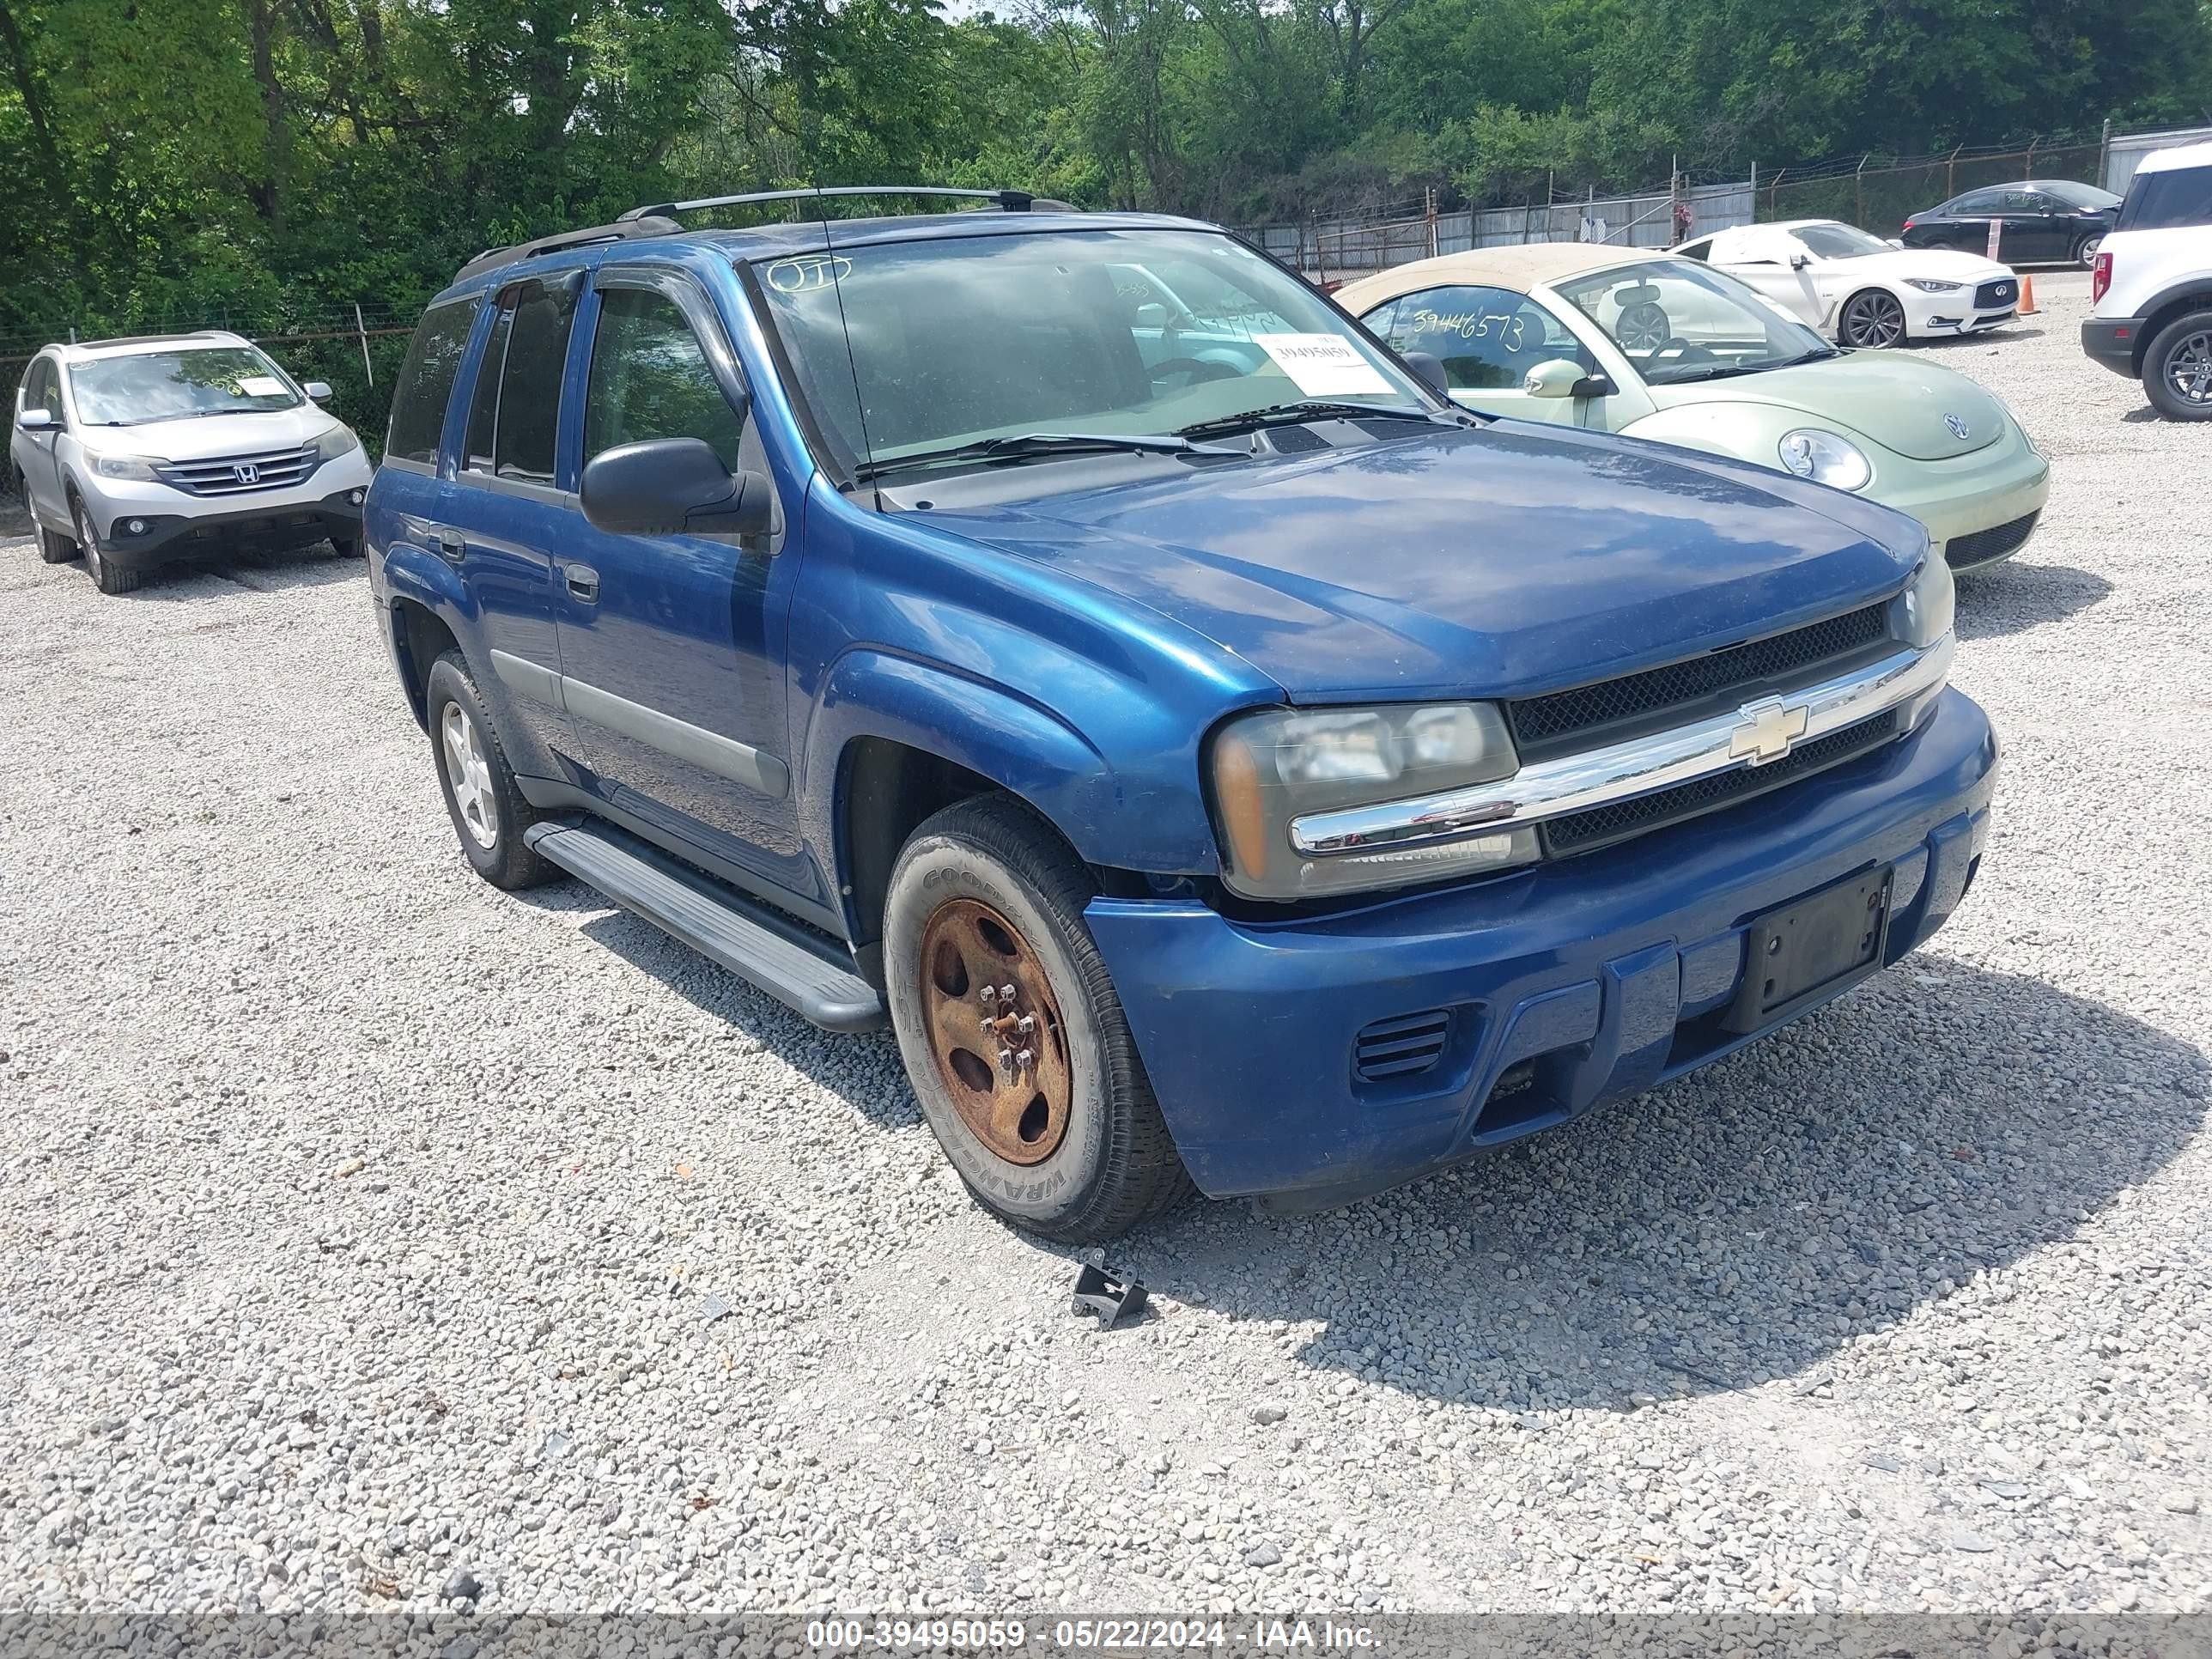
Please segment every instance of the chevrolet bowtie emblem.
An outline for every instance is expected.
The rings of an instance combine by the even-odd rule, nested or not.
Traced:
[[[1787,705],[1779,698],[1769,698],[1743,706],[1739,711],[1741,722],[1731,733],[1729,751],[1732,758],[1747,760],[1754,767],[1786,757],[1796,739],[1803,736],[1808,727],[1809,710],[1806,705]]]

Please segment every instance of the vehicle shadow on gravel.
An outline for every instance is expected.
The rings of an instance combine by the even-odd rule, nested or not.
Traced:
[[[1961,641],[2002,637],[2066,619],[2101,602],[2112,592],[2112,585],[2101,576],[2069,566],[2006,562],[1959,580],[1955,629]]]
[[[1883,1330],[1972,1277],[2059,1239],[2170,1161],[2201,1127],[2212,1070],[2198,1049],[2115,1010],[2027,978],[1918,957],[1780,1036],[1698,1074],[1441,1176],[1342,1211],[1272,1218],[1247,1205],[1188,1205],[1110,1251],[1158,1296],[1204,1304],[1244,1321],[1288,1321],[1308,1334],[1293,1352],[1300,1363],[1433,1398],[1517,1410],[1557,1407],[1629,1409],[1646,1400],[1744,1389],[1779,1377],[1816,1387],[1824,1362],[1851,1336]]]
[[[318,587],[351,580],[365,580],[365,566],[362,559],[343,556],[326,545],[320,544],[291,553],[242,553],[211,557],[204,562],[166,567],[149,574],[143,586],[125,598],[146,602],[204,603],[239,589],[264,592]]]

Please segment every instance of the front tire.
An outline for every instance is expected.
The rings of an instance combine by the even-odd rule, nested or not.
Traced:
[[[2072,251],[2073,262],[2083,269],[2094,269],[2104,238],[2102,233],[2081,238],[2075,243]]]
[[[336,555],[342,559],[357,559],[363,556],[364,544],[362,537],[356,535],[350,537],[333,537],[329,539]]]
[[[49,564],[59,564],[71,562],[79,556],[79,547],[69,537],[49,528],[37,521],[34,515],[33,521],[39,550],[42,561]],[[25,487],[25,502],[28,507],[27,483]]]
[[[81,497],[71,496],[71,503],[77,544],[89,574],[101,594],[114,596],[136,591],[142,583],[143,572],[118,566],[101,553],[88,509]]]
[[[432,752],[445,802],[465,858],[480,876],[496,887],[512,890],[542,884],[558,873],[526,843],[525,832],[541,816],[522,798],[481,694],[460,652],[453,649],[437,658],[428,678],[426,696]]]
[[[1083,866],[1048,827],[1019,803],[988,795],[957,803],[925,823],[905,846],[890,879],[884,925],[888,1002],[908,1076],[934,1134],[974,1197],[1002,1220],[1050,1239],[1077,1243],[1108,1241],[1182,1199],[1191,1187],[1150,1085],[1107,968],[1081,917],[1096,890]]]
[[[1906,319],[1903,305],[1891,294],[1881,289],[1868,289],[1849,296],[1838,313],[1838,343],[1851,349],[1888,349],[1902,344],[1906,337]]]
[[[2195,422],[2212,419],[2212,310],[2203,310],[2180,317],[2157,332],[2144,352],[2142,379],[2150,401],[2160,414],[2170,420]]]

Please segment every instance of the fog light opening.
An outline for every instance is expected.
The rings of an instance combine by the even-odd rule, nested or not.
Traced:
[[[363,503],[365,497],[365,492],[358,488],[349,492],[349,501],[351,504],[358,506]]]
[[[134,535],[143,534],[146,526],[142,519],[132,519],[127,521],[126,528],[129,534]]]

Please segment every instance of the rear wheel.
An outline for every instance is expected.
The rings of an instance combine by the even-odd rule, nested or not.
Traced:
[[[2169,419],[2188,421],[2212,420],[2212,309],[2182,316],[2160,331],[2152,339],[2143,358],[2142,378],[2148,397],[2160,414]]]
[[[77,544],[88,569],[100,593],[110,595],[124,594],[138,589],[143,577],[142,571],[119,567],[100,552],[90,514],[81,497],[71,498]]]
[[[1902,343],[1905,337],[1905,314],[1902,304],[1887,291],[1873,288],[1856,293],[1845,301],[1838,317],[1838,340],[1844,346],[1857,349],[1887,349]]]
[[[511,890],[540,884],[558,874],[526,843],[525,832],[540,817],[521,795],[481,695],[460,652],[447,651],[434,663],[426,685],[430,739],[442,793],[465,857],[478,874],[495,886]]]
[[[2073,248],[2072,256],[2074,263],[2086,269],[2094,268],[2103,239],[2103,234],[2100,233],[2085,236],[2076,240]]]
[[[1107,969],[1081,917],[1096,890],[1082,864],[1029,809],[1004,798],[981,797],[955,804],[921,825],[902,854],[890,884],[884,927],[888,1000],[907,1073],[931,1127],[963,1182],[983,1206],[1011,1224],[1056,1240],[1081,1243],[1110,1239],[1183,1197],[1190,1185],[1151,1088]]]

